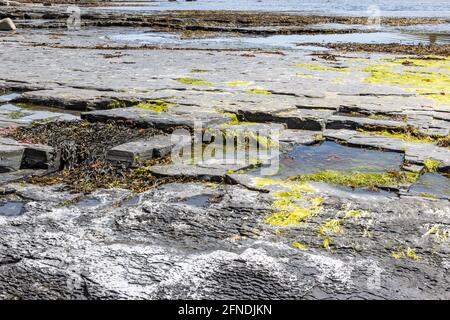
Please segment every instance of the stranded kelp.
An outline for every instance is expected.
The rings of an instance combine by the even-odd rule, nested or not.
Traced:
[[[20,128],[11,134],[17,141],[24,141],[28,143],[36,143],[49,145],[55,148],[61,155],[61,171],[48,176],[31,178],[32,182],[42,185],[48,185],[64,182],[77,191],[89,192],[99,188],[111,188],[116,187],[127,188],[137,192],[141,192],[156,185],[175,180],[173,179],[157,179],[149,173],[148,166],[168,162],[168,158],[153,160],[144,163],[144,167],[133,169],[112,165],[106,161],[106,155],[108,150],[113,147],[131,141],[153,136],[161,131],[153,129],[143,129],[114,122],[102,123],[91,123],[83,121],[80,122],[53,122],[42,124],[36,124],[30,127]]]

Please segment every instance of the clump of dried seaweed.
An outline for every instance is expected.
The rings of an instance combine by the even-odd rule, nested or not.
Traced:
[[[49,145],[55,148],[61,155],[61,171],[46,176],[29,178],[31,182],[42,185],[47,185],[63,183],[76,192],[90,192],[98,188],[111,188],[115,187],[131,189],[136,192],[141,192],[160,184],[170,182],[175,179],[163,179],[154,177],[148,170],[149,166],[168,162],[171,158],[165,158],[148,161],[141,168],[135,169],[112,165],[106,161],[106,155],[108,150],[113,147],[124,143],[153,136],[162,132],[151,128],[143,129],[117,122],[97,123],[92,123],[85,121],[73,121],[69,122],[52,122],[41,124],[36,124],[29,127],[19,128],[12,133],[12,137],[19,141]]]

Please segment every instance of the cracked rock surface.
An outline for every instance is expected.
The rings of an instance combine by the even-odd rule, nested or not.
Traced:
[[[69,31],[60,27],[67,15],[60,5],[48,7],[30,5],[1,8],[0,19],[7,15],[17,20],[17,31],[0,33],[0,299],[450,299],[450,149],[449,56],[427,59],[405,54],[343,51],[302,47],[289,48],[277,47],[209,47],[203,43],[156,46],[122,40],[133,33],[133,22],[150,32],[206,31],[257,34],[262,20],[267,19],[268,33],[303,33],[308,24],[328,22],[351,23],[349,19],[324,17],[312,22],[287,15],[284,26],[273,16],[240,15],[239,23],[227,14],[198,15],[196,20],[182,12],[169,19],[164,13],[149,16],[101,13],[93,8],[86,9],[83,29]],[[263,177],[257,173],[275,157],[260,158],[250,164],[213,158],[181,164],[163,161],[175,144],[170,140],[171,132],[220,132],[220,136],[238,139],[241,131],[260,145],[271,145],[271,140],[255,136],[255,132],[277,129],[281,167],[293,171],[299,157],[317,157],[315,149],[327,142],[333,153],[304,162],[324,161],[331,170],[348,166],[354,172],[359,152],[377,151],[383,166],[383,153],[395,154],[400,172],[415,175],[416,180],[395,185],[377,182],[363,188],[317,179],[303,181],[279,176]],[[116,122],[134,129],[129,142],[117,137],[103,137],[119,144],[102,148],[109,163],[103,170],[100,160],[89,163],[91,171],[104,176],[112,173],[111,167],[126,162],[127,169],[159,182],[137,193],[111,182],[87,193],[73,188],[57,146],[37,145],[33,139],[15,139],[15,131],[57,123],[64,134],[63,121],[84,127],[101,124],[104,129]],[[364,174],[397,174],[370,170],[368,163],[357,163]],[[75,139],[67,138],[63,145],[76,151]],[[302,22],[302,30],[289,28],[293,20]],[[144,130],[154,130],[154,134],[145,136]],[[52,183],[43,183],[44,179],[56,178]],[[203,141],[205,149],[213,141]],[[185,31],[175,20],[184,22]]]

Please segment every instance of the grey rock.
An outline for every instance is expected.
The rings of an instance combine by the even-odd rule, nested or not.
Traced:
[[[47,169],[50,171],[54,171],[60,168],[60,153],[56,152],[54,148],[46,145],[28,144],[22,144],[25,148],[25,152],[23,158],[22,164],[22,168],[43,169]]]
[[[279,137],[279,141],[284,143],[308,145],[313,144],[321,140],[322,136],[322,134],[317,132],[318,131],[299,130],[293,129],[285,129],[287,130],[282,130]]]
[[[361,128],[365,128],[369,127],[375,130],[378,129],[384,129],[388,128],[401,129],[406,127],[406,124],[403,122],[391,120],[372,119],[368,118],[360,117],[353,117],[334,115],[327,119],[326,126],[327,129],[348,129],[353,130]]]
[[[0,144],[0,172],[8,172],[20,170],[21,166],[23,157],[25,151],[25,147],[18,145],[10,145]]]
[[[126,121],[145,128],[150,127],[164,130],[179,126],[186,126],[192,128],[195,126],[196,120],[205,127],[211,126],[226,122],[231,120],[230,116],[224,114],[216,113],[208,114],[180,115],[165,113],[154,112],[150,110],[141,108],[131,107],[130,108],[126,108],[106,110],[101,110],[84,113],[81,116],[82,118],[92,122],[105,122],[109,120],[122,121]]]
[[[0,19],[0,31],[12,31],[16,30],[16,27],[13,21],[10,18]]]
[[[315,131],[320,131],[324,129],[326,119],[332,115],[333,111],[323,110],[318,110],[298,109],[298,110],[276,113],[270,113],[262,111],[246,110],[239,110],[238,112],[245,120],[253,122],[272,122],[285,124],[288,129],[299,129]]]
[[[222,181],[227,173],[227,168],[207,167],[203,167],[194,165],[178,164],[170,164],[168,165],[154,166],[150,167],[150,172],[156,176],[163,177],[184,177],[193,178],[206,181]]]

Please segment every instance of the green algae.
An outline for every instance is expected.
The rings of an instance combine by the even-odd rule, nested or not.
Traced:
[[[317,78],[314,75],[308,74],[297,72],[296,75],[300,77],[308,79],[312,79]]]
[[[158,112],[159,113],[167,111],[167,110],[172,104],[166,101],[162,100],[149,100],[144,103],[140,103],[134,106],[134,107],[139,108],[150,110],[154,112]]]
[[[362,215],[366,213],[366,211],[360,210],[350,210],[346,212],[344,216],[344,219],[355,219],[359,218]]]
[[[410,184],[416,181],[418,174],[413,172],[407,172],[403,171],[395,172],[373,173],[361,172],[354,171],[350,172],[346,172],[330,170],[325,170],[314,173],[301,175],[289,178],[296,181],[308,181],[323,182],[352,187],[384,187],[407,184]]]
[[[319,234],[325,236],[325,235],[342,233],[342,220],[333,218],[334,219],[328,219],[320,226],[319,230]]]
[[[234,86],[232,87],[237,86],[244,85],[248,85],[252,82],[244,81],[229,81],[231,82],[227,82],[225,83],[229,86]]]
[[[424,235],[424,237],[429,236],[433,236],[436,241],[439,242],[444,242],[448,240],[450,236],[450,229],[443,229],[442,226],[434,224]]]
[[[15,111],[11,112],[8,114],[8,118],[13,119],[19,119],[23,117],[24,115],[24,113],[23,112],[19,110],[20,111]]]
[[[190,85],[199,85],[212,86],[212,83],[201,79],[191,78],[187,77],[183,77],[181,78],[176,78],[175,80],[183,84]]]
[[[352,219],[354,220],[358,219],[362,215],[368,212],[361,210],[349,210],[345,212],[343,218],[329,218],[319,227],[318,232],[319,236],[323,238],[322,246],[326,249],[330,251],[333,240],[332,236],[335,236],[344,233],[344,223],[348,220]]]
[[[256,88],[248,90],[249,93],[255,94],[259,94],[268,95],[272,94],[272,92],[264,89],[259,88]]]
[[[404,249],[402,249],[396,250],[391,252],[391,257],[393,257],[395,259],[410,258],[408,259],[414,260],[416,261],[420,259],[415,250],[415,249],[408,247]]]
[[[352,69],[343,67],[345,68],[334,67],[324,66],[319,64],[307,63],[301,63],[299,64],[293,64],[290,66],[301,67],[306,67],[310,70],[321,71],[329,71],[344,72],[348,72]]]
[[[307,246],[306,245],[299,242],[294,241],[294,242],[291,243],[292,246],[299,249],[306,250],[307,248]]]
[[[237,115],[237,114],[230,112],[220,112],[223,114],[229,115],[231,119],[228,123],[227,123],[223,125],[238,125],[242,123],[239,119]]]
[[[426,143],[430,143],[437,142],[448,139],[448,137],[438,136],[430,136],[419,133],[416,128],[408,127],[407,129],[397,130],[392,129],[380,130],[357,129],[357,131],[368,134],[375,135],[380,135],[385,136],[391,138],[396,138],[401,139],[407,142]]]
[[[280,210],[265,219],[266,223],[276,226],[287,226],[296,225],[316,215],[320,212],[321,207],[303,207],[297,204],[292,201],[284,201],[282,204],[274,203],[274,208]]]
[[[429,158],[424,161],[424,168],[426,172],[436,172],[440,164],[440,161],[433,159]]]
[[[429,57],[421,58],[402,58],[386,60],[388,62],[405,65],[406,66],[411,66],[431,68],[436,68],[449,67],[450,57],[445,58],[439,57],[427,56]]]
[[[212,70],[202,69],[193,69],[189,72],[194,73],[204,73],[209,72]]]
[[[307,183],[301,182],[294,182],[265,178],[256,177],[255,180],[255,185],[258,186],[279,185],[288,189],[285,191],[274,192],[273,196],[277,199],[273,202],[272,207],[276,212],[266,217],[265,222],[274,226],[285,227],[299,224],[316,215],[322,210],[322,198],[304,199],[305,195],[313,191],[313,190]],[[303,206],[297,202],[302,199],[302,200],[309,205]]]
[[[371,75],[364,80],[369,83],[381,83],[398,85],[414,91],[425,97],[430,98],[439,103],[450,103],[450,77],[448,73],[439,72],[428,70],[423,70],[423,68],[432,68],[441,70],[448,69],[450,58],[439,59],[427,58],[401,58],[403,59],[385,60],[389,64],[376,64],[365,67],[362,71],[367,72]],[[400,71],[392,70],[396,65],[400,65],[417,68],[419,69],[407,69]]]
[[[108,104],[106,108],[109,109],[115,109],[128,107],[129,105],[126,101],[113,99]]]

